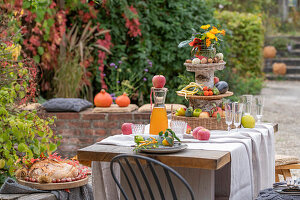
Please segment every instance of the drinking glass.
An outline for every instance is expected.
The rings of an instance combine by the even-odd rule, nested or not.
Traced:
[[[244,103],[245,111],[245,115],[249,115],[251,114],[251,110],[252,104],[253,95],[243,95],[242,98],[242,103]]]
[[[255,97],[256,110],[257,124],[260,124],[261,123],[261,119],[263,115],[264,98],[263,96],[262,96],[259,96]]]
[[[234,125],[236,128],[238,133],[238,127],[240,126],[241,122],[242,115],[243,111],[243,106],[245,106],[241,103],[235,102],[233,103],[234,105],[233,104],[234,110],[233,108],[234,112],[234,116],[233,117]]]
[[[172,120],[170,126],[171,129],[173,130],[177,137],[179,137],[181,140],[183,137],[183,135],[186,131],[187,127],[187,123],[184,121],[176,120]]]
[[[225,110],[225,120],[228,127],[228,133],[230,133],[230,125],[232,124],[233,120],[233,105],[235,104],[227,102],[225,104],[224,102]]]
[[[135,135],[139,135],[144,134],[145,126],[144,124],[133,124],[132,127],[132,134]]]

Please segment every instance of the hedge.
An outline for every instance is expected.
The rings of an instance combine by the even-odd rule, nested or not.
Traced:
[[[224,48],[224,52],[227,64],[226,65],[227,69],[220,72],[216,73],[222,79],[227,81],[229,85],[236,95],[249,94],[259,94],[263,86],[263,75],[262,70],[263,62],[262,49],[264,42],[264,30],[261,17],[253,14],[225,11],[221,12],[216,12],[215,16],[223,27],[227,29],[227,33],[225,39],[226,47]]]

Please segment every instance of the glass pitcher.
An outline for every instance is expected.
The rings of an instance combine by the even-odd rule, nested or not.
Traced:
[[[168,121],[166,109],[165,104],[165,100],[168,89],[166,88],[156,88],[152,87],[151,90],[152,90],[151,93],[153,93],[154,103],[154,107],[153,107],[150,119],[150,131],[149,131],[151,135],[158,135],[161,131],[165,132],[168,127]]]

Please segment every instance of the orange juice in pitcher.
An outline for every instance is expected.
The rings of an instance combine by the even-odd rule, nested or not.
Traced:
[[[158,135],[158,133],[162,131],[165,132],[168,127],[168,121],[167,114],[165,106],[165,99],[167,91],[167,88],[152,88],[152,92],[154,97],[154,107],[151,114],[150,123],[150,134],[154,135]]]

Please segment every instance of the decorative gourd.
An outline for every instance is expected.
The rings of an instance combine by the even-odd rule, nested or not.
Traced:
[[[123,93],[123,95],[118,96],[115,101],[118,106],[122,107],[126,107],[130,104],[130,100],[126,93]]]
[[[95,96],[94,101],[94,103],[96,107],[110,107],[113,101],[111,96],[103,89]]]
[[[277,75],[285,75],[287,70],[286,64],[284,63],[275,63],[272,65],[273,71],[273,73]]]
[[[277,52],[275,47],[273,46],[268,46],[264,47],[264,48],[263,52],[264,58],[273,58],[275,57]]]

